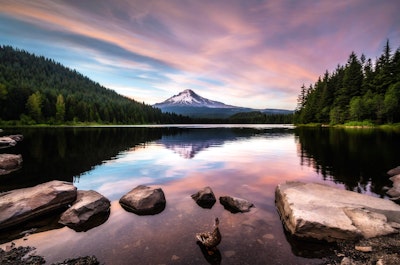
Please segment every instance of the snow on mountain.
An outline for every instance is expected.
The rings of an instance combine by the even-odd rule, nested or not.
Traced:
[[[220,119],[228,118],[233,115],[238,113],[258,111],[267,114],[286,114],[293,113],[293,111],[274,109],[254,109],[250,108],[227,105],[223,103],[218,101],[214,101],[200,96],[193,91],[189,89],[183,91],[178,94],[173,96],[162,102],[152,105],[155,107],[161,109],[162,112],[167,112],[174,113],[196,118],[222,118]]]
[[[160,103],[155,104],[154,107],[160,108],[171,107],[197,107],[218,108],[236,108],[233,106],[227,105],[221,102],[210,100],[206,98],[200,96],[193,91],[189,89],[187,89],[177,94],[179,95],[175,95],[168,99]]]

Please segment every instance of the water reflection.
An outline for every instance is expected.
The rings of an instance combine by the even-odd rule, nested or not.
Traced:
[[[313,167],[325,180],[330,179],[338,183],[343,183],[347,189],[363,193],[376,194],[382,197],[386,194],[383,187],[390,184],[386,172],[398,164],[398,152],[394,146],[400,146],[400,134],[392,131],[389,132],[380,130],[368,129],[354,129],[322,128],[318,129],[302,128],[297,128],[295,132],[298,144],[301,165],[305,165]]]
[[[213,265],[217,265],[221,264],[222,258],[222,256],[218,248],[217,248],[211,253],[209,253],[209,252],[204,245],[199,242],[197,242],[197,244],[199,247],[205,259],[209,264]]]
[[[96,255],[101,262],[107,264],[129,264],[133,262],[140,264],[221,264],[319,264],[310,246],[290,244],[285,236],[274,203],[275,186],[284,181],[324,182],[331,185],[378,193],[385,182],[384,172],[398,165],[395,154],[399,141],[398,135],[378,132],[351,131],[322,129],[315,130],[276,128],[207,128],[154,127],[150,128],[93,128],[19,129],[15,132],[24,134],[25,140],[9,150],[23,154],[24,164],[21,170],[0,178],[1,190],[31,185],[54,179],[71,180],[81,190],[95,190],[112,201],[110,216],[99,226],[79,234],[68,227],[30,235],[27,241],[19,239],[16,244],[36,246],[39,255],[44,255],[48,263],[60,261],[73,256]],[[121,196],[138,185],[156,185],[162,187],[168,204],[162,213],[152,216],[139,216],[127,212],[117,203]],[[217,202],[210,210],[199,207],[190,195],[209,185],[217,198],[226,195],[243,198],[255,204],[256,208],[245,214],[232,214]],[[215,217],[220,217],[220,228],[223,238],[216,256],[212,257],[206,256],[196,243],[195,234],[199,231],[206,230]]]
[[[136,146],[144,142],[160,139],[163,134],[162,129],[156,128],[151,129],[141,128],[137,128],[134,130],[125,130],[122,128],[18,128],[14,129],[6,129],[2,134],[20,133],[24,135],[24,140],[12,148],[7,149],[8,153],[22,154],[23,160],[23,167],[19,170],[0,178],[0,191],[33,186],[42,183],[56,179],[72,182],[74,177],[79,175],[84,172],[89,171],[96,165],[100,165],[106,160],[114,158],[122,151]]]
[[[189,129],[185,128],[175,134],[163,136],[161,140],[155,141],[170,149],[184,158],[189,159],[193,158],[198,153],[205,149],[215,146],[222,146],[225,142],[232,141],[236,141],[245,138],[249,138],[258,135],[263,135],[267,131],[269,136],[280,135],[285,132],[290,132],[285,128],[270,128],[265,130],[253,128],[193,128]]]

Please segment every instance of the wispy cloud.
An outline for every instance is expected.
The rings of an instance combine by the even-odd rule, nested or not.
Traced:
[[[193,88],[202,95],[223,101],[228,104],[262,108],[271,107],[294,109],[300,85],[313,82],[327,69],[332,71],[338,63],[344,63],[352,50],[375,58],[381,51],[383,42],[389,38],[397,49],[400,42],[400,3],[396,1],[353,0],[349,1],[262,1],[254,0],[206,1],[194,1],[118,0],[111,2],[103,0],[93,1],[32,1],[22,0],[6,1],[2,0],[0,12],[0,42],[14,45],[32,52],[43,54],[74,68],[98,82],[108,85],[121,93],[149,103],[156,103],[186,88]]]

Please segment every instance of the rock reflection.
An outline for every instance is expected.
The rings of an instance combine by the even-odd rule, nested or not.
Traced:
[[[324,241],[310,240],[306,240],[297,238],[293,236],[286,231],[284,231],[285,236],[287,240],[291,247],[292,253],[299,257],[308,258],[322,258],[333,255],[335,253],[334,249],[337,248],[336,243],[329,243]]]
[[[110,215],[110,211],[106,211],[108,212],[102,212],[92,216],[84,223],[80,225],[66,225],[70,228],[77,232],[87,232],[87,231],[103,224],[107,221]]]
[[[40,216],[32,220],[19,225],[15,227],[2,230],[0,230],[0,244],[2,244],[14,240],[22,238],[27,239],[29,235],[57,229],[62,228],[64,225],[58,223],[59,218],[63,211],[64,210],[60,210],[49,214],[44,216]]]

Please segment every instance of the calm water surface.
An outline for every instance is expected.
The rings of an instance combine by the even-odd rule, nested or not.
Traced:
[[[71,181],[81,190],[96,190],[112,201],[110,216],[101,225],[84,232],[76,232],[66,227],[50,226],[44,221],[37,225],[39,232],[24,238],[12,240],[18,245],[36,246],[36,254],[43,255],[48,263],[60,261],[75,256],[94,255],[104,264],[317,264],[321,262],[320,256],[311,245],[299,244],[286,237],[274,205],[274,191],[277,184],[288,181],[318,182],[385,198],[382,188],[390,184],[384,172],[400,164],[395,152],[395,147],[400,145],[399,133],[370,130],[316,129],[295,129],[290,126],[258,126],[230,125],[225,126],[114,127],[88,128],[7,129],[3,134],[23,133],[25,140],[6,152],[23,154],[24,164],[20,170],[0,178],[0,191],[31,186],[55,179]],[[168,204],[162,213],[152,216],[138,216],[122,209],[118,202],[119,198],[134,187],[142,184],[163,188]],[[255,207],[249,213],[232,214],[217,202],[212,209],[202,209],[189,196],[205,186],[210,186],[217,197],[227,195],[244,198],[254,203]],[[220,228],[223,238],[218,248],[219,252],[211,259],[202,253],[194,237],[195,233],[212,229],[212,222],[215,217],[220,218]],[[11,239],[9,234],[0,236],[4,247]]]

